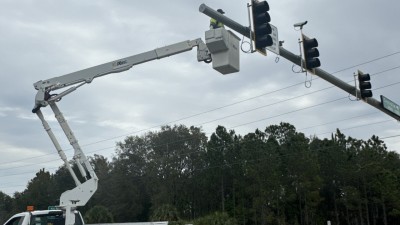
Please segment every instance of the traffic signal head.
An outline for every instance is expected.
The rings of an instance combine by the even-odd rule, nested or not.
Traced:
[[[269,23],[271,20],[270,16],[268,12],[269,10],[269,6],[267,2],[265,1],[252,0],[252,10],[253,22],[254,32],[253,30],[254,36],[255,46],[257,50],[261,50],[262,51],[267,47],[272,45],[273,41],[271,35],[272,29]]]
[[[303,47],[304,53],[305,67],[310,70],[321,66],[320,60],[316,57],[319,57],[319,52],[317,48],[318,46],[318,41],[314,38],[311,39],[303,35]]]
[[[372,87],[370,82],[370,75],[368,74],[363,74],[360,70],[358,73],[359,86],[361,97],[361,98],[372,97],[373,95],[371,90],[370,90]]]

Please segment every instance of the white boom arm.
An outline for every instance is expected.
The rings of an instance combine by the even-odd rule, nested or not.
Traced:
[[[47,106],[50,102],[55,101],[77,89],[77,88],[86,83],[91,83],[93,79],[102,76],[112,73],[122,72],[128,70],[133,66],[150,61],[178,54],[186,51],[190,51],[193,47],[198,46],[197,55],[198,62],[199,61],[211,62],[211,56],[205,43],[200,38],[192,41],[185,41],[163,47],[150,51],[117,60],[72,73],[42,81],[39,81],[34,84],[35,89],[38,90],[35,100],[35,105],[33,111],[34,114],[39,107]],[[50,95],[50,91],[52,91],[66,87],[76,84],[81,84],[74,87],[72,87],[57,95]]]
[[[146,52],[117,60],[72,73],[37,82],[33,85],[38,91],[35,98],[35,105],[32,112],[37,114],[45,129],[74,180],[76,187],[63,193],[60,198],[60,207],[66,211],[66,225],[73,225],[75,221],[74,211],[76,207],[85,205],[97,189],[98,179],[90,163],[81,149],[70,127],[56,104],[64,96],[74,91],[81,86],[92,81],[95,78],[109,74],[129,70],[132,66],[154,60],[178,54],[183,52],[188,51],[197,46],[197,57],[198,61],[211,62],[211,55],[205,43],[200,38],[192,41],[185,41]],[[66,156],[59,143],[42,113],[40,108],[49,105],[54,113],[56,118],[68,139],[74,150],[74,159],[81,175],[85,180],[83,183],[80,182],[68,161]],[[58,94],[52,94],[49,92],[59,89],[74,85],[76,85]]]

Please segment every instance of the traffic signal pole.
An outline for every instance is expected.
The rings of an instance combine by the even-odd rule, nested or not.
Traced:
[[[246,27],[219,13],[213,9],[204,4],[200,4],[199,11],[204,14],[221,22],[232,29],[241,34],[249,38],[251,30],[249,27]],[[316,75],[339,88],[356,97],[361,95],[360,91],[356,87],[349,84],[337,78],[331,74],[319,68],[315,68],[315,75]],[[365,99],[365,102],[383,112],[398,121],[400,121],[400,116],[397,115],[385,109],[381,104],[381,102],[371,97]],[[279,47],[280,55],[281,56],[286,59],[299,66],[303,65],[302,64],[302,60],[300,56],[292,53],[281,46]]]

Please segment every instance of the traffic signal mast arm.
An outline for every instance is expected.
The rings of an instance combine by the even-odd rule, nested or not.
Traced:
[[[361,95],[360,90],[357,89],[353,86],[337,78],[331,74],[319,68],[315,68],[315,75],[316,75],[330,83],[336,86],[350,94],[356,97],[362,96]],[[388,111],[384,108],[382,107],[381,102],[371,97],[370,98],[366,98],[366,103],[376,108],[397,120],[400,121],[400,117]],[[300,66],[301,64],[301,57],[292,53],[284,48],[280,46],[280,55],[295,64]]]
[[[250,29],[240,24],[225,16],[218,14],[216,11],[204,4],[199,6],[199,11],[225,24],[226,26],[247,37],[250,38]],[[361,95],[360,90],[356,89],[354,86],[350,85],[327,72],[319,68],[314,68],[315,74],[321,78],[345,91],[350,94],[356,97]],[[302,58],[298,55],[292,53],[281,46],[279,47],[280,55],[298,66],[302,66]],[[371,97],[366,98],[366,103],[376,108],[397,120],[400,121],[400,116],[392,113],[382,107],[381,102]]]
[[[247,37],[252,39],[252,41],[255,41],[256,46],[259,45],[259,50],[265,49],[266,46],[270,46],[272,43],[272,39],[270,35],[271,31],[271,27],[269,23],[270,21],[270,17],[268,13],[269,7],[266,2],[258,2],[252,1],[253,4],[255,4],[251,9],[258,12],[258,13],[253,12],[253,16],[257,16],[259,24],[255,25],[255,30],[260,32],[254,32],[248,27],[243,26],[235,21],[224,15],[219,13],[205,4],[200,4],[199,11],[212,18],[223,23],[223,24],[244,35]],[[255,36],[258,35],[258,38]]]
[[[195,40],[181,42],[153,50],[96,66],[69,74],[35,82],[34,86],[37,91],[35,99],[35,104],[32,112],[37,114],[61,158],[64,162],[76,185],[74,189],[62,193],[59,207],[65,211],[66,215],[66,225],[73,225],[75,222],[74,210],[79,206],[84,206],[96,191],[98,183],[98,179],[89,161],[81,149],[76,138],[63,115],[56,104],[63,97],[74,91],[83,85],[91,82],[95,78],[114,73],[122,72],[130,69],[135,65],[162,58],[174,55],[191,50],[197,46],[197,60],[208,62],[212,59],[205,43],[200,38]],[[81,183],[68,161],[66,156],[59,143],[42,113],[41,108],[49,105],[53,111],[57,120],[68,139],[74,150],[74,154],[73,158],[81,174],[81,177],[86,180]],[[57,94],[50,93],[53,91],[64,88],[74,86]]]

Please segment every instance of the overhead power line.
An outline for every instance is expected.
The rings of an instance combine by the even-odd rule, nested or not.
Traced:
[[[364,125],[342,129],[340,130],[344,130],[356,128],[364,126],[366,126],[378,124],[384,122],[388,122],[386,121],[382,121],[374,123],[369,123]],[[23,175],[28,174],[33,172],[22,172],[24,173],[19,173],[6,175],[0,176],[1,177],[15,176],[19,175]],[[228,146],[224,144],[225,145],[218,146],[210,149],[215,149],[223,147],[223,148],[228,147],[231,145],[236,144],[234,143],[230,144],[228,144]],[[196,151],[180,154],[183,155],[192,154],[199,153],[199,151],[197,149]],[[380,139],[384,139],[389,138],[400,136],[400,135],[394,135],[396,136],[392,136],[380,138]],[[168,144],[172,144],[170,143],[165,143],[152,147],[159,147]],[[56,169],[60,167],[53,167],[51,168],[47,168],[50,169]],[[14,187],[20,187],[24,185],[18,185],[16,186],[11,186]],[[174,142],[178,142],[183,140],[179,140],[178,141],[174,141]],[[212,169],[210,168],[203,168],[206,169]],[[5,188],[11,188],[9,187],[2,187]],[[331,131],[330,133],[332,133]],[[324,149],[326,149],[325,147]],[[33,173],[35,173],[34,171]]]
[[[267,95],[281,91],[299,85],[303,84],[303,82],[292,84],[292,85],[269,92],[265,93],[249,98],[229,104],[209,110],[179,119],[162,124],[165,125],[174,123],[179,121],[194,117],[211,112],[238,104],[247,101]],[[199,125],[210,123],[215,121],[242,114],[262,108],[281,103],[301,97],[319,92],[325,90],[335,87],[332,84],[332,86],[309,93],[298,96],[267,105],[259,107],[242,112],[230,115],[210,121],[205,122]],[[90,143],[86,144],[82,144],[81,146],[87,146],[107,141],[141,132],[150,130],[161,126],[163,125],[158,125],[152,127],[133,132],[128,133],[123,135],[116,136],[111,138],[105,139]],[[360,64],[336,71],[335,73],[341,72],[355,67],[361,65],[367,64],[378,60],[392,56],[396,54],[400,53],[400,52],[394,52],[396,53],[389,54],[385,56],[379,57]],[[292,113],[303,110],[308,108],[300,109],[271,117],[264,118],[260,120],[250,122],[232,127],[233,128],[261,121],[280,116]],[[2,163],[3,165],[42,157],[49,155],[57,154],[56,152],[47,154],[18,160],[11,161],[13,162]],[[396,69],[400,68],[400,65],[374,74],[372,76],[390,71]],[[397,83],[392,84],[382,87],[376,89],[378,89],[394,85],[399,83],[398,81]],[[314,108],[319,105],[315,105]],[[328,104],[326,103],[320,103],[323,104]],[[70,148],[66,150],[71,150]],[[96,152],[95,150],[91,152]],[[333,101],[340,100],[338,99]]]
[[[348,118],[337,120],[325,123],[311,126],[298,129],[297,130],[299,131],[308,129],[317,127],[322,126],[323,126],[336,123],[350,120],[357,118],[364,117],[375,114],[377,114],[380,112],[374,112],[372,113],[364,114],[350,117]]]
[[[379,138],[382,139],[386,139],[393,138],[400,137],[400,133],[399,135],[396,135]]]
[[[326,88],[325,88],[309,93],[294,97],[264,106],[258,107],[257,108],[238,113],[231,115],[226,116],[221,118],[210,121],[208,121],[198,125],[197,126],[209,123],[237,115],[252,111],[269,106],[281,103],[301,97],[312,94],[332,88],[333,87],[335,87],[333,85]],[[55,152],[47,154],[18,160],[15,160],[11,162],[3,163],[3,165],[27,160],[32,159],[43,157],[49,155],[53,155],[58,154]],[[266,118],[259,120],[242,124],[234,127],[236,127],[243,126],[249,124],[277,117],[282,115],[274,115],[276,116]],[[130,135],[136,133],[137,133],[159,127],[162,125],[158,125],[150,128],[144,129],[125,135],[124,136]],[[400,66],[398,66],[373,74],[372,76],[380,74],[396,69],[400,68]],[[91,143],[82,145],[82,146],[86,146],[106,141],[107,140],[111,140],[116,138],[109,138],[111,139],[106,139]],[[400,83],[400,82],[396,82],[396,83],[377,88],[378,89],[379,89],[391,86]],[[304,109],[300,109],[298,110],[292,111],[282,114],[283,115],[289,114],[298,111],[302,110]],[[283,88],[284,89],[280,89],[267,93],[272,93],[285,89]],[[97,150],[89,152],[91,153],[103,150],[102,148],[101,150]],[[59,160],[57,159],[49,161],[45,161],[47,162],[51,162],[52,161]],[[231,104],[225,106],[227,107],[236,103]],[[248,99],[254,99],[255,97],[252,97]],[[246,100],[242,100],[237,103],[242,102]],[[20,166],[18,167],[14,167],[12,168],[17,168],[22,167]],[[287,87],[292,87],[293,85],[289,86]],[[263,95],[258,95],[257,98],[258,97]],[[219,109],[224,107],[220,107],[217,109]],[[106,149],[108,149],[113,147],[109,147]],[[349,83],[353,81],[348,81]],[[180,120],[174,120],[176,121],[174,122],[178,121]],[[303,84],[304,83],[299,83],[299,84]],[[69,150],[73,150],[71,149],[66,149]],[[4,170],[5,169],[0,169],[0,170]],[[117,136],[120,137],[122,136]]]
[[[388,122],[393,122],[394,120],[392,119],[388,119],[390,120],[385,120],[372,123],[369,122],[369,123],[356,126],[355,126],[344,128],[339,129],[342,131],[343,130],[347,130],[363,127],[373,125],[380,124]],[[331,130],[330,132],[326,132],[317,134],[317,136],[320,135],[329,134],[333,132]]]
[[[261,163],[266,160],[278,160],[283,157],[286,157],[298,155],[302,154],[302,152],[289,152],[291,153],[282,154],[276,155],[278,154],[270,155],[268,156],[263,158],[247,159],[244,161],[240,159],[234,162],[227,163],[221,164],[223,165],[207,166],[203,168],[193,170],[195,171],[202,171],[211,169],[222,168],[231,166],[244,163],[251,164],[257,163]],[[333,145],[335,146],[323,146],[316,148],[312,149],[314,153],[317,152],[321,151],[326,151],[328,150],[337,148],[339,146]],[[220,146],[209,149],[214,149],[231,147],[239,143],[231,143],[229,144],[224,144]],[[12,188],[24,186],[26,185],[14,185],[12,186],[0,187],[1,188]],[[137,177],[134,179],[138,180],[142,178],[143,177]],[[5,193],[11,196],[13,194],[11,193]],[[241,144],[242,144],[247,141],[242,141]],[[249,142],[253,141],[254,140],[249,140]],[[49,168],[52,169],[58,169],[56,168]],[[197,153],[198,151],[196,152],[191,152],[193,153]],[[263,148],[262,150],[259,151],[263,151]],[[14,175],[9,175],[12,176]]]
[[[317,104],[302,108],[295,110],[280,114],[269,117],[264,118],[257,120],[245,123],[231,127],[229,128],[231,129],[242,126],[258,122],[266,120],[273,118],[275,118],[280,116],[289,114],[312,108],[323,105],[335,102],[340,100],[347,99],[347,97],[341,97],[343,98],[339,98],[325,102]]]
[[[333,74],[334,74],[345,71],[351,69],[358,67],[362,65],[365,65],[379,60],[393,56],[400,53],[400,51],[399,51],[386,55],[379,57],[376,58],[362,63],[355,65],[342,69],[339,70],[332,73]]]

